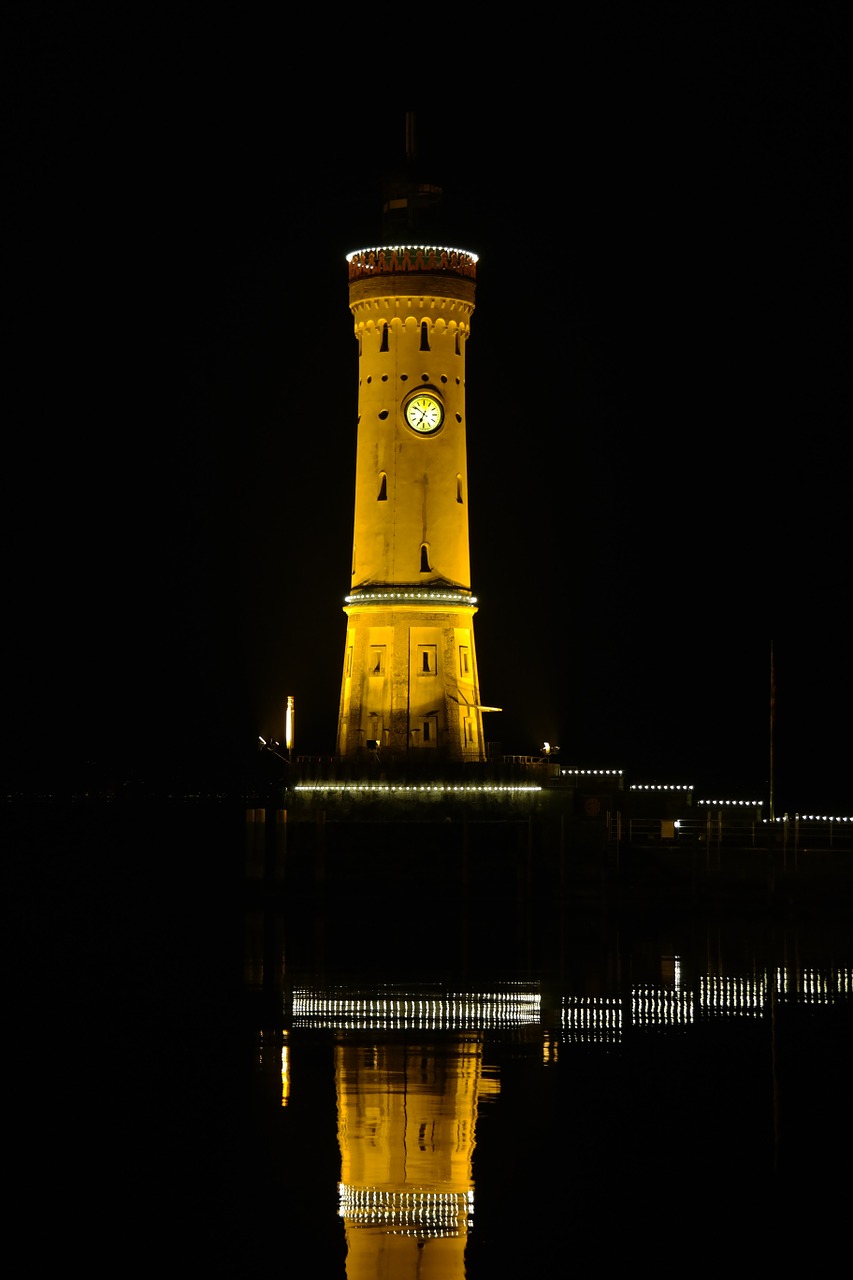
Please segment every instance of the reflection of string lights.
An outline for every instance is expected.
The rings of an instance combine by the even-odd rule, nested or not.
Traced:
[[[392,1191],[369,1187],[358,1187],[339,1183],[339,1216],[345,1218],[351,1225],[363,1227],[377,1227],[390,1234],[401,1234],[425,1237],[464,1235],[473,1227],[474,1189],[459,1192],[416,1189],[408,1191]]]
[[[808,969],[803,971],[801,988],[798,994],[809,1003],[820,1004],[831,1004],[838,998],[848,998],[853,996],[853,969],[841,969],[833,970],[829,978],[815,970]]]
[[[770,975],[746,976],[701,975],[697,993],[679,989],[678,981],[673,987],[637,983],[630,988],[628,1011],[623,1022],[623,1005],[618,997],[564,996],[562,1002],[562,1031],[564,1041],[570,1043],[615,1043],[621,1039],[623,1027],[648,1028],[671,1028],[684,1027],[704,1018],[713,1017],[758,1019],[767,1016],[771,985],[780,999],[813,1004],[828,1004],[853,997],[853,968],[843,968],[824,972],[810,968],[802,971],[797,987],[790,973],[780,968]]]
[[[635,1027],[672,1027],[688,1025],[694,1021],[693,999],[690,993],[667,987],[645,984],[637,984],[631,990],[631,1025]]]
[[[699,982],[699,1003],[703,1014],[717,1015],[722,1014],[728,1017],[756,1017],[764,1014],[769,989],[766,976],[754,977],[728,977],[721,975],[704,975]]]
[[[393,1030],[400,1029],[456,1030],[463,1029],[497,1029],[539,1024],[541,998],[537,990],[520,989],[502,993],[473,994],[453,993],[367,995],[342,991],[319,993],[302,987],[293,992],[293,1027],[326,1027],[350,1030],[365,1029]]]
[[[626,1002],[619,996],[564,995],[561,1000],[560,1033],[563,1043],[617,1043],[626,1028],[682,1028],[709,1017],[758,1018],[766,1016],[771,987],[778,998],[814,1004],[828,1004],[853,997],[853,969],[804,970],[798,980],[782,968],[768,974],[744,976],[700,975],[696,990],[683,989],[679,964],[674,985],[638,983],[631,986]],[[304,987],[294,989],[291,1005],[292,1029],[321,1028],[344,1031],[369,1030],[387,1031],[404,1030],[508,1030],[541,1026],[547,1040],[551,1033],[543,1016],[539,990],[520,985],[504,992],[462,993],[353,992],[342,987],[317,991]]]
[[[622,1024],[622,1011],[621,1000],[617,997],[600,997],[568,996],[563,998],[562,1017],[564,1039],[570,1043],[615,1043],[621,1038]]]

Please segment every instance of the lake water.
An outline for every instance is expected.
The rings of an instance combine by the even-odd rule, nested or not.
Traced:
[[[11,1223],[25,1252],[24,1272],[74,1265],[90,1275],[159,1274],[309,1277],[313,1280],[449,1280],[600,1269],[835,1268],[850,1221],[853,1052],[853,935],[847,910],[621,909],[499,899],[477,903],[401,885],[389,893],[291,895],[247,878],[247,834],[236,806],[171,809],[17,810],[4,820],[7,926],[11,955],[8,1115]]]

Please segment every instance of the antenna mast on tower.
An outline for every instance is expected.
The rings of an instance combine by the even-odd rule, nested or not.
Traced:
[[[415,112],[406,112],[405,117],[405,162],[401,170],[388,175],[383,182],[383,212],[382,237],[385,244],[434,244],[440,241],[439,218],[443,192],[441,186],[423,180],[419,175],[417,160]]]

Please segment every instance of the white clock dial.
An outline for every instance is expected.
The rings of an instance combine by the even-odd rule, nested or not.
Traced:
[[[422,434],[430,434],[438,430],[443,421],[444,413],[442,404],[433,394],[422,392],[410,398],[406,403],[404,412],[407,423],[414,430]]]

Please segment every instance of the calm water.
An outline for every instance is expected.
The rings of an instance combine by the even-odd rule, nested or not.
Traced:
[[[26,1246],[24,1274],[72,1264],[92,1274],[279,1275],[338,1280],[523,1276],[551,1268],[646,1266],[673,1268],[835,1266],[849,1226],[853,1059],[853,936],[845,913],[620,912],[498,900],[467,905],[400,885],[393,893],[290,898],[246,880],[246,836],[240,812],[182,809],[175,813],[6,814],[7,933],[12,942],[12,1080],[6,1097],[14,1183],[10,1217]]]

